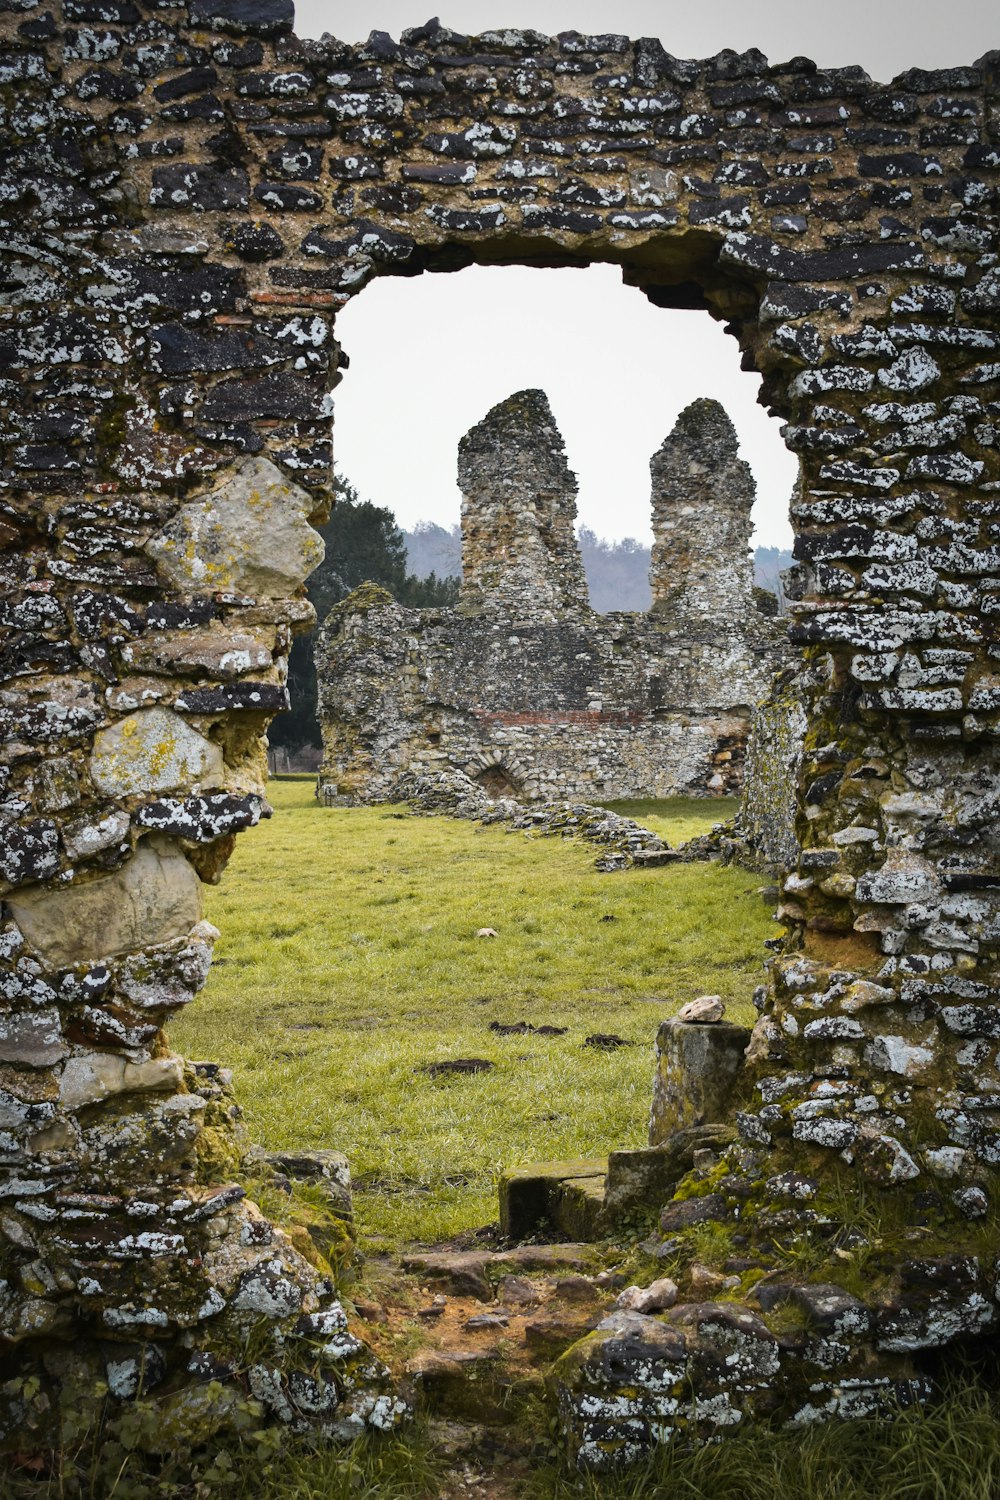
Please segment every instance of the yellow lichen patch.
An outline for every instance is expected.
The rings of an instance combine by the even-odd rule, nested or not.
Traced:
[[[223,762],[221,749],[189,726],[180,716],[167,709],[154,708],[139,711],[97,734],[91,759],[91,775],[100,790],[118,796],[222,784]]]

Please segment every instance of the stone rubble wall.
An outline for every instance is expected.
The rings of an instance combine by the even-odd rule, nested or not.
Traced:
[[[491,796],[479,784],[462,773],[452,770],[434,773],[405,772],[392,789],[392,801],[406,801],[416,813],[438,813],[537,836],[555,836],[592,842],[602,848],[594,866],[603,873],[616,872],[637,866],[649,868],[685,857],[686,845],[676,852],[659,836],[633,820],[600,806],[582,803],[552,802],[526,808],[517,798]],[[338,805],[336,795],[320,780],[316,795],[327,805]]]
[[[463,491],[463,583],[456,610],[401,610],[366,584],[335,608],[323,626],[316,654],[324,754],[321,778],[350,800],[386,801],[402,772],[452,768],[530,801],[566,798],[599,800],[740,792],[750,710],[765,696],[772,675],[788,656],[781,624],[755,609],[749,537],[755,486],[749,467],[737,458],[737,436],[718,402],[692,402],[653,461],[655,546],[653,577],[658,593],[651,613],[598,615],[588,608],[582,561],[574,533],[576,485],[544,393],[525,390],[501,403],[461,441],[458,472]]]
[[[271,1414],[341,1430],[391,1423],[397,1408],[344,1330],[327,1279],[239,1196],[234,1120],[171,1055],[161,1025],[202,983],[211,933],[201,925],[197,881],[219,876],[234,834],[263,811],[263,727],[282,705],[289,632],[310,619],[299,585],[317,555],[307,526],[328,506],[334,314],[375,276],[487,263],[615,264],[657,305],[703,307],[728,324],[801,465],[791,634],[806,655],[804,748],[796,795],[797,868],[784,879],[783,924],[751,1049],[742,1144],[716,1197],[764,1257],[776,1237],[824,1240],[823,1191],[885,1195],[937,1238],[932,1312],[869,1345],[868,1380],[888,1379],[893,1347],[939,1348],[994,1319],[997,1247],[990,1228],[1000,1150],[997,791],[1000,424],[1000,56],[875,84],[859,68],[819,69],[801,56],[772,65],[756,50],[685,62],[653,40],[501,29],[471,39],[434,23],[360,46],[293,39],[291,1],[7,0],[0,17],[3,255],[0,319],[0,738],[2,1261],[3,1374],[39,1373],[39,1401],[126,1365],[116,1400],[143,1378],[186,1401],[211,1373],[240,1391],[239,1350],[267,1349],[249,1382]],[[670,1434],[671,1410],[641,1408],[641,1354],[602,1366],[619,1424],[602,1453]],[[39,1420],[6,1389],[2,1429],[23,1446]],[[850,1357],[825,1347],[832,1390],[820,1410],[842,1410]],[[983,1246],[972,1276],[960,1264],[972,1219]],[[290,1339],[325,1352],[304,1372]]]

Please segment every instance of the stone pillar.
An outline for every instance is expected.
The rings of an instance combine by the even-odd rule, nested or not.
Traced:
[[[509,609],[527,609],[539,620],[568,608],[587,606],[588,594],[584,568],[575,537],[577,482],[567,463],[564,445],[544,391],[532,389],[518,392],[492,409],[462,440],[459,449],[458,477],[462,495],[462,601],[468,605],[497,604]]]
[[[796,791],[807,721],[803,703],[804,685],[799,674],[790,667],[777,675],[766,698],[754,707],[748,736],[743,790],[737,824],[749,855],[760,868],[778,873],[792,869],[798,861],[799,849],[795,826],[797,810]]]
[[[656,1045],[656,1067],[648,1143],[655,1147],[662,1146],[678,1132],[693,1126],[719,1123],[732,1118],[734,1107],[733,1095],[751,1033],[745,1027],[722,1021],[706,1024],[692,1023],[673,1017],[660,1024]]]
[[[653,543],[650,576],[654,612],[669,614],[689,627],[697,623],[716,631],[744,621],[752,605],[753,565],[750,549],[751,511],[757,491],[750,467],[739,457],[736,431],[723,407],[713,399],[699,398],[682,411],[671,433],[651,460]]]

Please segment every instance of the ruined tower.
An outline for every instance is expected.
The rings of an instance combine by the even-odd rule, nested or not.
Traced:
[[[457,474],[462,494],[462,597],[464,604],[496,604],[509,609],[528,610],[534,619],[588,604],[587,582],[575,535],[577,481],[567,462],[564,444],[544,391],[532,388],[515,393],[497,405],[460,442]]]
[[[737,434],[724,408],[713,399],[697,398],[681,412],[673,429],[651,460],[653,543],[650,576],[654,612],[677,619],[679,628],[709,626],[715,631],[743,620],[750,608],[752,596],[751,511],[757,491],[750,466],[739,457]]]

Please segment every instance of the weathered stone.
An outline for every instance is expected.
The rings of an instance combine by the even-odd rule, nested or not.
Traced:
[[[676,1017],[678,1021],[690,1024],[714,1024],[721,1021],[725,1013],[725,1006],[720,997],[707,995],[698,997],[682,1006]]]
[[[693,1168],[695,1151],[721,1152],[735,1141],[736,1131],[731,1124],[706,1124],[683,1129],[671,1134],[661,1145],[612,1151],[608,1157],[605,1197],[606,1219],[612,1225],[640,1208],[657,1208],[671,1197],[680,1180]]]
[[[67,1110],[78,1110],[112,1095],[134,1091],[165,1090],[176,1091],[183,1078],[183,1062],[178,1057],[166,1057],[144,1062],[130,1062],[118,1054],[106,1053],[87,1053],[70,1057],[63,1068],[60,1085],[60,1102]]]
[[[661,1023],[657,1035],[657,1059],[649,1137],[650,1146],[664,1145],[677,1132],[692,1127],[724,1121],[732,1116],[734,1089],[739,1077],[751,1035],[747,1028],[721,1021],[711,1025],[693,1025],[674,1018]]]
[[[129,836],[130,818],[126,811],[117,809],[95,817],[84,816],[63,827],[63,840],[67,855],[72,861],[84,861],[107,849],[124,845]]]
[[[689,792],[716,795],[740,788],[748,705],[764,694],[771,671],[782,659],[781,627],[754,607],[748,545],[753,484],[725,412],[713,402],[693,402],[655,462],[655,519],[666,505],[679,529],[669,563],[680,582],[646,615],[599,616],[588,608],[580,554],[573,535],[575,483],[543,392],[527,391],[502,403],[462,440],[459,477],[463,486],[463,583],[459,607],[451,612],[404,610],[371,585],[364,585],[330,613],[317,654],[325,751],[322,779],[341,796],[357,801],[401,798],[404,778],[448,768],[473,778],[488,792],[532,802],[561,795],[592,800]],[[669,862],[670,852],[660,851],[646,866]]]
[[[272,598],[294,593],[322,558],[322,541],[307,523],[314,506],[302,489],[288,482],[274,464],[265,459],[251,459],[231,478],[205,500],[184,504],[176,517],[147,547],[166,578],[181,591],[233,590]]]
[[[0,1061],[11,1063],[24,1064],[32,1067],[45,1068],[59,1062],[67,1055],[68,1049],[62,1037],[59,1012],[54,1007],[27,1011],[10,1011],[0,1017]]]
[[[105,793],[122,797],[148,792],[161,792],[187,786],[216,786],[223,780],[224,773],[221,747],[193,729],[179,716],[165,709],[152,708],[128,716],[96,736],[89,770],[96,786]]]
[[[642,1313],[648,1313],[666,1310],[675,1305],[678,1299],[678,1286],[671,1278],[661,1278],[644,1287],[632,1286],[627,1288],[617,1297],[615,1306],[622,1309]]]
[[[573,1214],[564,1201],[593,1186],[597,1194],[599,1208],[602,1203],[607,1162],[604,1158],[593,1160],[572,1160],[534,1164],[509,1170],[500,1178],[499,1191],[501,1233],[508,1239],[520,1240],[533,1236],[544,1224],[560,1230],[576,1238],[589,1238],[588,1233],[579,1234],[580,1224],[572,1222]]]
[[[186,935],[201,917],[200,883],[190,864],[171,842],[154,835],[142,841],[132,859],[118,871],[61,888],[23,890],[8,900],[10,910],[31,948],[49,963],[65,964],[88,958],[121,953]]]

